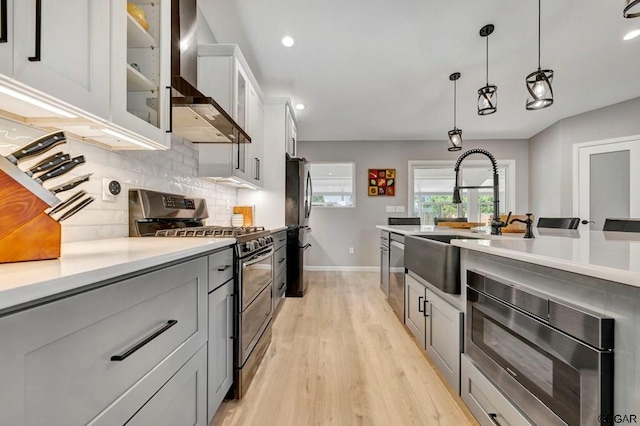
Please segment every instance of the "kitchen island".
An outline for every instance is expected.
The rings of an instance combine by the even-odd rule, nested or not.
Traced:
[[[61,259],[0,265],[0,357],[3,361],[0,370],[0,424],[14,425],[37,424],[180,424],[187,418],[190,424],[206,426],[232,384],[233,372],[232,346],[233,322],[233,238],[157,238],[124,238],[63,244]]]
[[[404,276],[404,301],[405,324],[450,384],[460,395],[481,424],[561,424],[598,424],[602,414],[640,415],[640,329],[640,234],[626,233],[536,228],[534,239],[524,239],[522,234],[491,235],[467,230],[429,226],[380,226],[382,238],[421,236],[456,236],[449,244],[460,249],[460,294],[445,293],[410,268]],[[497,312],[511,305],[522,308],[522,318],[529,322],[516,333],[517,326],[512,326],[516,309],[505,315],[502,324],[477,312],[493,304]],[[579,387],[568,390],[574,399],[563,399],[563,383],[577,383]],[[552,346],[563,339],[570,343],[566,352]],[[484,353],[491,353],[491,345],[495,346],[494,359]],[[526,359],[534,366],[518,365]],[[537,387],[537,394],[527,389]],[[528,381],[534,385],[521,386]]]
[[[465,346],[463,351],[461,392],[463,399],[482,424],[490,424],[501,417],[510,423],[524,419],[537,423],[553,424],[551,418],[573,404],[561,395],[564,383],[581,383],[576,390],[575,410],[566,410],[563,416],[576,416],[581,424],[598,424],[600,414],[640,415],[640,328],[640,235],[632,233],[536,229],[536,239],[495,238],[479,240],[452,240],[452,244],[461,248],[461,275],[463,295],[466,299],[465,322]],[[513,314],[518,318],[517,309],[512,310],[511,320],[503,322],[503,327],[513,338],[488,337],[478,330],[496,330],[485,307],[492,305],[522,307],[527,316],[536,317],[518,333]],[[528,371],[510,356],[509,346],[520,353],[519,360],[537,358],[537,366],[548,366],[540,370],[532,369]],[[597,353],[601,369],[592,370],[580,354],[585,348]],[[535,399],[544,401],[547,393],[549,401],[536,408],[533,400],[520,391],[524,388],[537,389]],[[576,344],[565,358],[556,343],[561,338]],[[525,297],[545,302],[541,314],[521,300]],[[576,376],[574,380],[561,379],[555,374],[563,368]],[[489,347],[491,338],[502,350],[496,355]],[[566,307],[571,309],[572,315],[553,317]],[[605,361],[613,355],[613,379]],[[585,336],[599,330],[598,338],[594,341]],[[602,409],[612,403],[612,411],[606,414]],[[479,296],[484,288],[493,297]],[[612,318],[612,331],[607,329],[608,320]],[[478,398],[479,388],[486,399]],[[521,385],[528,381],[539,385]],[[500,369],[506,369],[509,374],[502,374]],[[544,410],[550,411],[538,418]]]

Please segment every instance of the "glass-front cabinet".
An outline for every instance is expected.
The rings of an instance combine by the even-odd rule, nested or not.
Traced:
[[[115,124],[165,146],[170,146],[171,115],[170,46],[171,0],[137,0],[128,2],[124,0],[114,0],[112,4],[112,41],[113,45],[111,62],[112,108],[111,118]]]

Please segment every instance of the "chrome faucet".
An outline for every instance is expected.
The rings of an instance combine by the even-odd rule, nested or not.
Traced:
[[[491,222],[491,235],[502,235],[501,228],[508,225],[511,214],[510,211],[506,221],[499,221],[499,179],[497,167],[497,163],[493,155],[489,152],[483,149],[476,149],[478,148],[465,151],[458,159],[455,165],[455,185],[453,193],[453,204],[460,204],[462,201],[460,195],[460,189],[474,189],[493,188],[493,218]],[[459,172],[462,161],[471,154],[482,154],[488,157],[491,162],[493,170],[493,186],[459,186]]]

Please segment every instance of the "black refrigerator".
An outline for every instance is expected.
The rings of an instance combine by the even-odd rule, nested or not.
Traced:
[[[286,170],[286,198],[285,217],[287,228],[287,289],[286,296],[293,297],[302,297],[307,289],[308,280],[304,266],[306,254],[311,247],[309,240],[310,232],[309,221],[312,205],[312,184],[308,162],[303,158],[292,158],[287,153]]]

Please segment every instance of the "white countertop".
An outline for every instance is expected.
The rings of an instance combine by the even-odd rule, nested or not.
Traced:
[[[640,234],[634,233],[590,231],[543,230],[543,236],[539,230],[535,230],[536,239],[524,239],[500,238],[477,240],[453,240],[452,244],[459,247],[576,273],[621,283],[633,286],[640,287]],[[559,235],[566,231],[568,236],[553,236],[544,234],[553,231]]]
[[[187,257],[206,253],[235,243],[235,238],[123,238],[67,243],[62,245],[62,254],[60,259],[0,264],[0,310],[78,288],[105,280],[133,273]]]
[[[523,237],[523,233],[506,233],[502,236],[490,235],[490,227],[486,227],[477,232],[466,229],[453,228],[430,225],[377,225],[376,228],[382,230],[407,236],[410,235],[438,235],[436,234],[449,235],[468,236],[471,238],[480,238],[497,239],[506,238],[511,239]]]
[[[289,228],[286,226],[281,226],[276,228],[270,229],[271,234],[286,230]]]
[[[499,236],[473,232],[465,229],[429,226],[413,226],[377,225],[378,229],[405,235],[428,235],[439,234],[467,236],[471,239],[452,239],[451,244],[463,248],[585,275],[630,285],[640,288],[640,233],[613,232],[534,228],[535,239],[524,239],[522,233],[510,233]],[[485,228],[486,233],[490,230]]]

